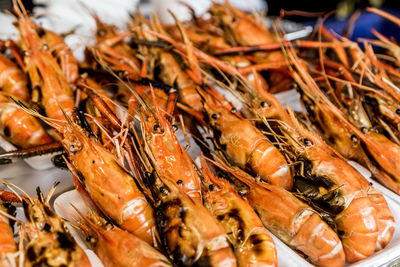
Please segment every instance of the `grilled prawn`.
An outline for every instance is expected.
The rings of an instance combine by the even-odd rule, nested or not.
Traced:
[[[163,267],[172,266],[171,264],[165,256],[150,245],[135,235],[124,230],[108,222],[92,211],[87,216],[76,210],[82,219],[79,221],[80,229],[86,240],[105,266],[110,267],[146,266]]]
[[[180,190],[178,186],[166,179],[161,180],[154,171],[148,178],[148,182],[154,199],[155,217],[162,242],[171,260],[176,264],[183,266],[197,265],[214,266],[236,266],[236,259],[233,253],[223,228],[206,208],[202,205],[194,201]]]
[[[241,190],[248,202],[256,212],[267,229],[289,246],[304,253],[312,263],[321,266],[343,266],[345,262],[345,256],[342,243],[336,233],[331,229],[327,223],[323,221],[319,214],[306,204],[289,192],[282,188],[265,183],[256,182],[241,170],[230,169],[226,166],[222,166],[226,169],[233,175],[231,178],[242,182],[249,188]]]
[[[263,180],[274,185],[279,186],[288,190],[292,190],[293,182],[288,165],[283,156],[258,129],[247,120],[239,118],[223,107],[218,106],[208,101],[204,105],[210,124],[214,131],[215,136],[219,144],[224,150],[228,158],[235,164],[244,169],[247,168],[259,176]]]
[[[21,196],[5,191],[0,191],[0,198],[7,202],[22,202],[27,223],[24,237],[28,242],[24,248],[24,266],[50,266],[59,267],[63,266],[72,267],[89,267],[91,265],[83,249],[77,244],[65,225],[63,220],[50,208],[49,202],[51,194],[45,198],[39,188],[37,188],[37,199],[27,196]]]
[[[90,138],[85,131],[77,124],[70,122],[67,126],[63,127],[59,125],[54,125],[62,137],[62,142],[68,154],[71,170],[78,178],[98,208],[119,226],[124,229],[135,234],[147,242],[153,244],[155,229],[154,223],[153,210],[133,178],[129,173],[119,162],[117,158],[92,136]]]
[[[202,169],[203,197],[205,205],[219,222],[223,227],[229,238],[229,241],[232,243],[239,266],[277,266],[277,259],[276,248],[273,240],[257,215],[249,204],[239,196],[227,180],[215,177],[208,167],[206,162],[202,160]]]

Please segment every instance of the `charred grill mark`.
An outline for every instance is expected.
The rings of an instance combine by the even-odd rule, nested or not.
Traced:
[[[253,246],[252,249],[256,255],[260,255],[260,254],[264,253],[264,249],[263,244],[265,241],[263,237],[263,235],[258,234],[254,234],[250,236],[249,237],[249,243],[250,241]]]
[[[237,241],[238,243],[242,243],[245,239],[244,232],[245,225],[245,221],[241,218],[240,213],[240,212],[237,208],[233,208],[229,210],[224,214],[218,215],[217,218],[218,221],[222,221],[232,219],[236,221],[238,225],[237,231],[236,235],[232,235],[234,236],[237,236]],[[227,234],[231,234],[233,233],[229,233]]]
[[[165,202],[161,202],[156,205],[155,218],[157,222],[157,229],[160,234],[161,242],[166,253],[169,257],[177,266],[181,266],[181,265],[189,260],[186,257],[186,255],[182,254],[180,246],[178,240],[175,240],[176,246],[173,251],[168,247],[167,233],[177,230],[180,237],[182,237],[182,231],[185,224],[186,212],[182,206],[182,202],[179,198],[175,198]],[[180,224],[176,224],[170,228],[169,226],[174,218],[176,218],[175,216],[179,217],[181,220]],[[174,209],[178,211],[177,213],[169,212]]]
[[[254,245],[257,245],[263,242],[264,242],[264,241],[260,235],[258,234],[253,234],[255,235],[251,235],[249,238],[250,242]]]
[[[56,216],[56,215],[47,205],[43,205],[43,209],[44,209],[46,215],[50,217],[55,218]]]
[[[329,191],[323,195],[319,188],[325,184],[317,180],[312,179],[308,179],[302,176],[294,176],[295,183],[295,187],[299,192],[322,210],[332,214],[337,214],[343,211],[345,202],[340,193],[340,190],[337,189]]]
[[[23,199],[22,202],[24,213],[26,219],[28,223],[31,223],[32,221],[32,219],[29,212],[30,208],[30,207],[26,200]]]
[[[306,180],[310,180],[314,183],[313,184],[318,186],[322,186],[326,188],[330,188],[335,185],[334,184],[331,180],[322,176],[314,175],[312,173],[312,168],[313,164],[311,161],[304,157],[300,157],[296,160],[303,162],[304,170],[304,175],[301,175],[300,170],[301,166],[297,165],[295,169],[295,173],[299,176],[297,177],[302,177]]]
[[[9,126],[5,126],[7,127],[4,127],[3,132],[4,136],[8,138],[12,137],[11,136],[11,132]]]
[[[76,246],[75,242],[71,235],[63,232],[58,232],[60,231],[56,232],[57,236],[57,239],[59,243],[61,248],[63,249],[67,249],[74,250]]]
[[[29,246],[27,250],[26,251],[26,255],[29,261],[33,262],[36,258],[36,254],[33,246]]]

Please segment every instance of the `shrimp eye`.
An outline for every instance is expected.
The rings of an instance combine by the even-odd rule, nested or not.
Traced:
[[[48,50],[49,48],[50,47],[46,44],[44,44],[43,47],[44,50]]]
[[[269,104],[267,102],[263,101],[260,102],[261,107],[265,108],[263,107],[269,107]]]
[[[87,236],[86,239],[87,242],[91,243],[93,241],[93,237],[91,236]]]
[[[183,185],[183,181],[182,180],[178,180],[177,183],[179,185]]]
[[[177,131],[178,127],[176,126],[178,125],[172,124],[172,127],[173,131]]]
[[[396,110],[396,114],[400,115],[400,108],[399,108],[397,109]]]
[[[97,35],[101,37],[105,36],[106,32],[104,29],[100,29],[97,33]]]
[[[163,186],[160,188],[160,193],[165,194],[169,193],[168,192],[167,188]]]
[[[23,51],[22,54],[24,57],[28,57],[30,55],[28,51]]]
[[[234,106],[231,110],[232,113],[236,113],[237,111],[237,110]]]
[[[362,127],[361,130],[363,133],[367,133],[368,132],[368,128],[366,127]]]
[[[215,114],[215,113],[211,115],[211,117],[212,119],[217,120],[218,118],[218,114]]]
[[[209,190],[212,191],[214,190],[215,186],[212,184],[209,185]]]
[[[355,143],[359,142],[358,141],[358,140],[357,136],[353,134],[354,135],[350,135],[352,136],[350,137],[352,142]]]
[[[42,35],[45,35],[45,33],[44,29],[40,28],[39,27],[36,31],[38,35],[40,38],[44,36]]]
[[[243,197],[247,195],[247,191],[243,189],[240,189],[238,192],[239,196]]]
[[[157,132],[158,131],[160,130],[160,125],[156,124],[153,126],[153,130]]]
[[[69,150],[72,154],[73,153],[77,152],[77,148],[73,145],[70,145]]]
[[[50,232],[52,227],[51,226],[50,224],[46,223],[45,222],[43,229],[44,231],[49,232]]]
[[[308,146],[312,146],[313,144],[309,139],[305,138],[303,140],[304,145]]]

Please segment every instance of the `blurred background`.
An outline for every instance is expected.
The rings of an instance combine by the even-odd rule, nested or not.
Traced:
[[[328,12],[337,11],[326,20],[325,26],[340,34],[347,34],[353,41],[362,38],[375,38],[371,33],[372,28],[387,36],[400,40],[399,27],[395,27],[392,23],[374,14],[364,11],[365,7],[371,6],[381,8],[390,13],[400,16],[400,0],[303,0],[299,1],[285,0],[246,0],[230,0],[231,3],[244,10],[265,12],[270,16],[280,16],[283,9],[286,14],[285,18],[311,27],[320,17]],[[42,23],[57,31],[67,31],[73,28],[80,28],[81,35],[88,35],[94,25],[88,13],[88,8],[97,12],[105,22],[116,24],[121,27],[129,17],[129,13],[135,11],[138,5],[143,13],[148,14],[155,10],[165,24],[174,22],[167,10],[171,9],[181,20],[189,19],[190,15],[187,8],[180,2],[185,2],[192,6],[198,15],[205,12],[212,0],[83,0],[21,0],[27,9],[41,17]],[[12,0],[0,0],[0,10],[12,10]],[[350,29],[348,27],[350,19],[354,21],[354,27]],[[293,11],[306,11],[300,15],[293,15]],[[0,27],[0,37],[3,32],[4,27]],[[215,0],[220,2],[224,0]]]

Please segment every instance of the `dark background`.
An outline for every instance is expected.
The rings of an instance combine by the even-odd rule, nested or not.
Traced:
[[[353,7],[353,11],[367,7],[372,5],[376,1],[358,0],[342,0],[338,1],[332,0],[303,0],[297,1],[281,0],[277,1],[271,0],[272,1],[267,1],[268,5],[268,15],[279,15],[281,9],[290,10],[300,10],[312,12],[325,12],[337,9],[346,4]],[[400,9],[400,0],[383,0],[381,5],[376,6],[382,8],[396,9]]]

